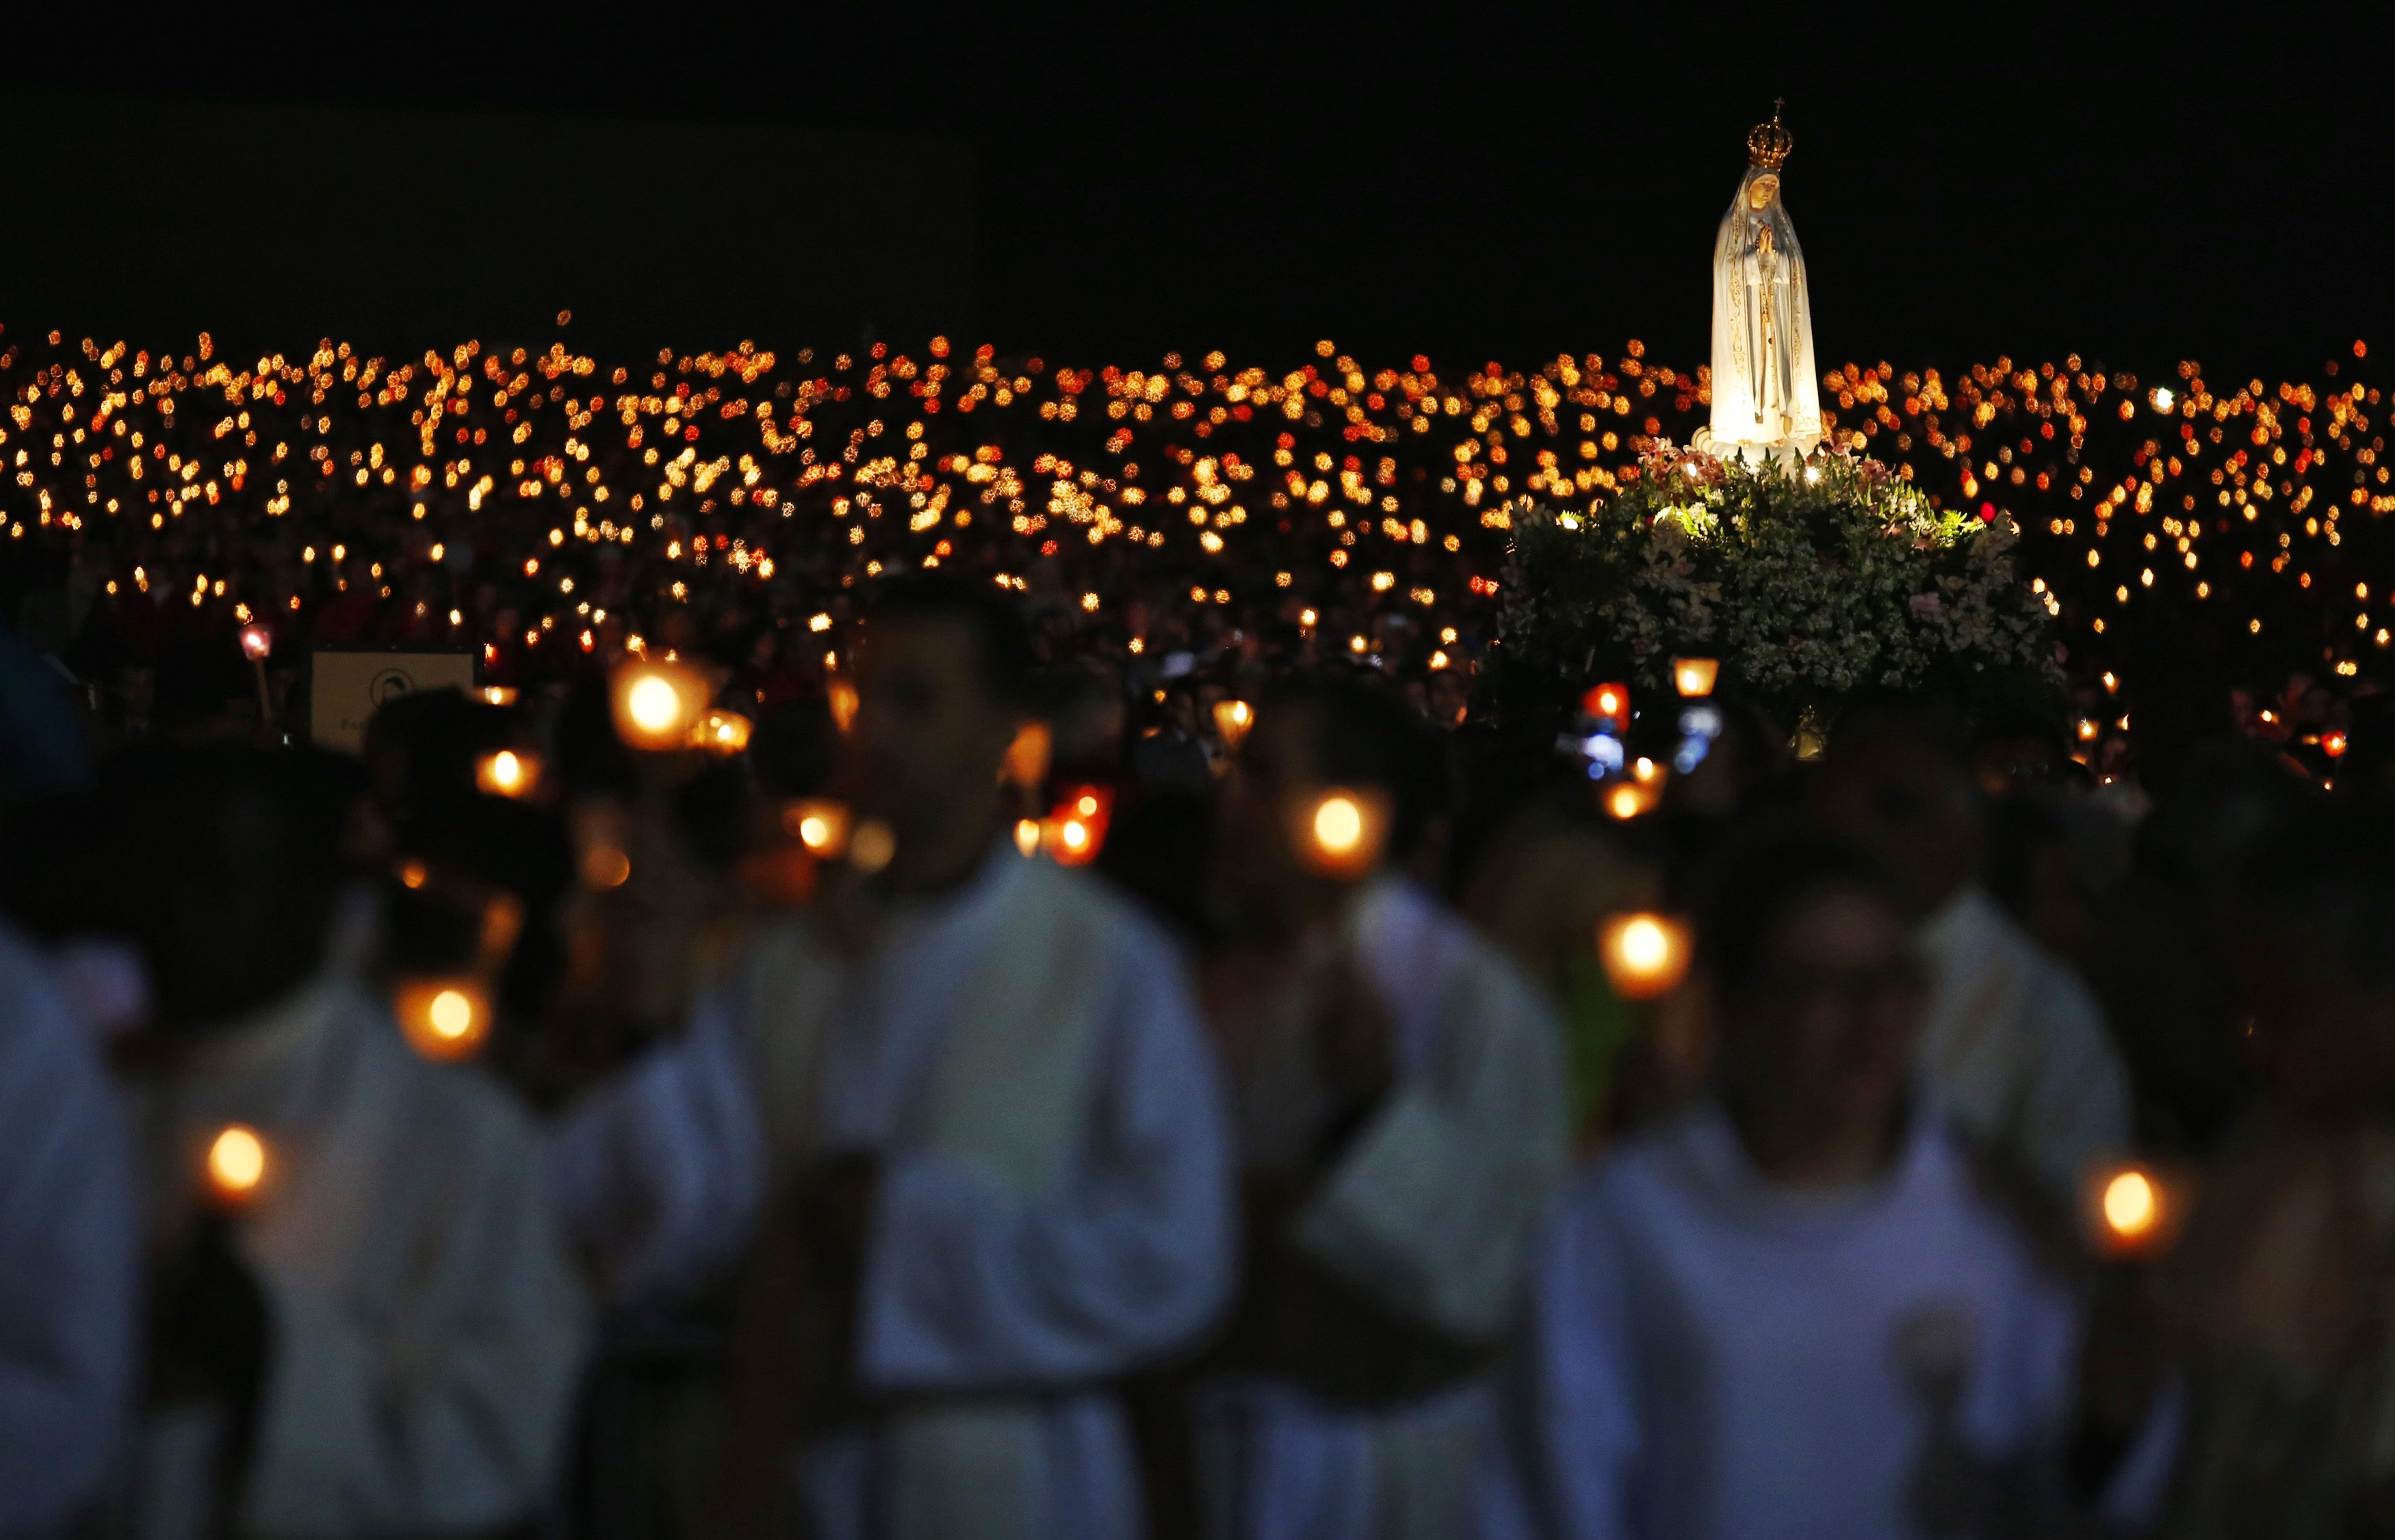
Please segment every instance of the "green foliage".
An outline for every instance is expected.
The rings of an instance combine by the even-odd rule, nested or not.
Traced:
[[[1967,707],[2053,688],[2062,679],[2049,626],[2053,601],[2018,575],[2011,526],[1938,508],[1876,461],[1821,452],[1798,466],[1773,463],[1761,468],[1669,448],[1647,457],[1641,476],[1587,515],[1532,507],[1515,514],[1496,684],[1509,709],[1553,706],[1602,678],[1668,691],[1674,656],[1717,657],[1725,688],[1792,725],[1809,710],[1825,720],[1852,691],[1875,686],[1934,690]]]

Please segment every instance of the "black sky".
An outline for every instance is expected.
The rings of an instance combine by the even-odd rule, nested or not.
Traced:
[[[720,164],[691,153],[629,165],[620,213],[666,231],[619,271],[489,280],[491,302],[433,285],[376,304],[364,322],[392,346],[444,341],[465,325],[536,328],[546,307],[595,285],[614,296],[597,343],[718,345],[741,327],[739,287],[660,282],[655,253],[681,245],[700,267],[743,246],[825,241],[865,260],[806,267],[805,306],[768,307],[759,325],[831,333],[764,340],[840,342],[868,319],[894,336],[920,325],[1085,362],[1139,362],[1171,348],[1285,357],[1325,336],[1376,362],[1424,351],[1450,365],[1647,342],[1669,361],[1700,358],[1711,232],[1742,165],[1744,130],[1782,96],[1797,143],[1786,187],[1809,266],[1822,357],[1920,363],[2083,354],[2149,372],[2192,354],[2219,371],[2309,374],[2361,336],[2395,347],[2395,225],[2386,184],[2395,129],[2382,26],[2370,14],[2283,7],[787,7],[761,16],[601,7],[448,18],[417,7],[178,19],[56,15],[19,29],[6,86],[93,101],[258,102],[721,125]],[[180,292],[99,262],[33,260],[44,208],[28,186],[126,175],[149,151],[102,125],[72,163],[19,178],[19,228],[0,243],[0,316],[16,335],[37,324],[209,324],[237,333],[305,327],[305,274],[215,275]],[[933,141],[935,199],[889,197],[890,159],[797,152],[748,166],[747,147],[761,128],[868,131]],[[538,163],[469,155],[450,162],[443,198],[465,211],[522,204]],[[341,152],[264,143],[238,175],[261,179],[243,218],[305,228],[311,191],[271,183],[278,164]],[[674,219],[675,166],[695,186],[756,181],[766,202],[808,217]],[[192,207],[130,219],[123,242],[211,238],[210,208]],[[56,251],[116,236],[80,204],[51,217]],[[858,274],[906,270],[922,296],[902,304]]]

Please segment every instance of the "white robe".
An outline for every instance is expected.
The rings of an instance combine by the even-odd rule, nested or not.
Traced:
[[[765,939],[743,986],[703,1006],[686,1039],[651,1056],[573,1113],[554,1141],[551,1166],[562,1202],[624,1299],[695,1287],[741,1254],[774,1168],[817,1152],[868,1150],[883,1161],[862,1278],[855,1373],[867,1391],[973,1392],[1011,1426],[963,1430],[994,1467],[981,1513],[948,1507],[920,1463],[925,1429],[900,1414],[804,1452],[805,1507],[826,1540],[1022,1533],[1081,1540],[1135,1536],[1143,1523],[1128,1428],[1105,1383],[1192,1339],[1219,1310],[1229,1289],[1232,1204],[1219,1095],[1180,961],[1164,937],[1089,878],[999,849],[964,891],[895,915],[868,956],[846,961],[810,945],[804,920]],[[1035,1036],[1065,1049],[991,1073],[993,1060]],[[1073,1020],[1025,1020],[1020,1012],[1052,997]]]
[[[38,955],[14,934],[0,928],[0,1536],[39,1535],[53,1531],[94,1501],[124,1430],[136,1360],[138,1262],[132,1158],[124,1114],[99,1059],[93,1031],[69,1007]]]
[[[2069,1415],[2078,1327],[2073,1307],[1977,1194],[1940,1120],[1918,1114],[1891,1172],[1845,1191],[1811,1192],[1775,1187],[1754,1172],[1725,1113],[1710,1105],[1622,1149],[1580,1183],[1561,1209],[1538,1267],[1526,1365],[1531,1393],[1525,1446],[1490,1468],[1491,1531],[1502,1533],[1536,1511],[1555,1540],[1893,1540],[1915,1534],[1907,1493],[1933,1416],[1901,1347],[1909,1325],[1932,1318],[1964,1323],[1954,1433],[1975,1457],[1996,1460],[2051,1451]]]
[[[1956,1125],[1977,1143],[1994,1149],[2034,1178],[2061,1215],[2075,1214],[2083,1183],[2098,1162],[2125,1149],[2132,1130],[2126,1069],[2092,995],[2068,966],[2041,949],[1984,891],[1968,888],[1922,927],[1922,943],[1935,972],[1921,1042],[1921,1063]]]
[[[589,1302],[549,1204],[535,1125],[496,1083],[470,1066],[430,1064],[408,1048],[380,1003],[339,979],[309,985],[258,1019],[205,1044],[141,1109],[151,1165],[150,1204],[163,1227],[189,1204],[208,1139],[232,1121],[255,1126],[269,1151],[269,1177],[237,1223],[240,1251],[267,1296],[270,1339],[258,1435],[242,1512],[244,1533],[259,1536],[373,1536],[491,1530],[530,1518],[552,1494],[588,1336]]]
[[[1510,1326],[1518,1305],[1533,1234],[1568,1164],[1568,1124],[1559,1030],[1543,1000],[1517,969],[1423,889],[1389,877],[1361,894],[1349,928],[1356,956],[1393,1022],[1398,1082],[1296,1221],[1298,1244],[1316,1259],[1393,1310],[1466,1341],[1495,1342]],[[1370,1412],[1330,1405],[1295,1384],[1255,1375],[1200,1388],[1200,1474],[1211,1531],[1228,1540],[1426,1540],[1458,1534],[1468,1524],[1476,1462],[1494,1425],[1487,1383],[1476,1378],[1396,1408]]]

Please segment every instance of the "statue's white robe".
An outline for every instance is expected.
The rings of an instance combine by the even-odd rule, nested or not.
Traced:
[[[1362,894],[1351,921],[1354,954],[1393,1021],[1398,1082],[1296,1219],[1298,1242],[1313,1257],[1396,1312],[1466,1341],[1495,1343],[1515,1317],[1533,1234],[1568,1165],[1568,1124],[1559,1031],[1544,1000],[1517,969],[1429,894],[1405,880],[1384,878]],[[1230,1540],[1427,1540],[1467,1533],[1476,1465],[1492,1429],[1489,1386],[1479,1377],[1392,1409],[1366,1411],[1330,1405],[1300,1386],[1264,1375],[1244,1375],[1201,1388],[1198,1400],[1204,1494],[1211,1531]]]
[[[1693,447],[1727,457],[1742,454],[1753,461],[1809,454],[1823,437],[1805,262],[1783,199],[1775,194],[1759,212],[1750,204],[1749,191],[1763,171],[1750,167],[1719,227],[1714,263],[1710,423]],[[1758,236],[1767,228],[1772,235],[1771,251],[1763,253]]]
[[[48,1534],[94,1501],[121,1439],[131,1397],[137,1339],[137,1237],[130,1145],[124,1114],[99,1058],[95,1034],[56,989],[41,958],[14,934],[0,929],[0,1536]]]
[[[2058,1215],[2073,1216],[2092,1167],[2125,1150],[2132,1131],[2127,1071],[2092,995],[2068,966],[2043,950],[1982,890],[1968,888],[1923,926],[1922,942],[1933,970],[1920,1050],[1922,1065],[1960,1130],[2036,1179]]]
[[[263,1016],[205,1043],[174,1079],[141,1099],[152,1215],[166,1229],[190,1202],[209,1139],[230,1122],[255,1126],[269,1149],[269,1177],[238,1222],[238,1246],[267,1297],[270,1338],[258,1434],[240,1520],[245,1533],[263,1537],[475,1533],[528,1519],[551,1496],[588,1336],[589,1303],[547,1197],[538,1132],[498,1083],[470,1066],[430,1064],[407,1047],[381,1003],[338,978],[308,986]],[[166,1494],[138,1504],[152,1515],[191,1508]]]
[[[1161,935],[1091,879],[1000,849],[964,891],[894,915],[868,954],[847,956],[819,943],[803,919],[762,939],[739,984],[702,1008],[686,1039],[651,1056],[576,1112],[558,1134],[551,1161],[562,1200],[625,1298],[689,1287],[721,1270],[741,1253],[774,1175],[819,1153],[867,1150],[883,1162],[863,1274],[854,1371],[866,1390],[973,1396],[972,1402],[918,1403],[802,1452],[803,1504],[825,1540],[945,1540],[958,1536],[1117,1540],[1141,1532],[1140,1492],[1126,1422],[1106,1383],[1189,1341],[1214,1317],[1229,1290],[1232,1201],[1218,1089],[1179,958]]]

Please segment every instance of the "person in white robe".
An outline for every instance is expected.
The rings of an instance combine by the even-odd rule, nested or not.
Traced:
[[[1115,1381],[1193,1342],[1228,1295],[1233,1212],[1220,1098],[1181,962],[1164,936],[1090,876],[1021,855],[1000,835],[998,774],[1016,725],[1026,645],[1012,613],[977,590],[908,579],[878,599],[857,670],[860,705],[848,739],[861,838],[888,840],[874,872],[761,936],[737,976],[702,1006],[685,1039],[654,1053],[574,1112],[556,1136],[551,1163],[560,1200],[618,1301],[693,1289],[752,1253],[734,1341],[734,1487],[744,1450],[764,1444],[768,1511],[743,1508],[738,1521],[839,1540],[1115,1539],[1143,1533],[1143,1489]]]
[[[39,954],[12,930],[0,927],[0,1536],[60,1534],[94,1508],[125,1432],[131,1409],[139,1336],[138,1251],[130,1142],[122,1107],[103,1069],[93,1027],[72,1008]]]
[[[1919,702],[1893,700],[1857,703],[1839,720],[1817,787],[1819,808],[1900,878],[1932,973],[1919,1047],[1921,1067],[1962,1134],[2020,1179],[2025,1192],[2067,1224],[2081,1204],[2089,1173],[2125,1149],[2132,1133],[2127,1068],[2091,994],[2066,963],[2045,952],[2006,915],[1979,881],[1986,813],[1952,728]]]
[[[1251,1209],[1246,1299],[1223,1361],[1197,1391],[1198,1479],[1206,1533],[1242,1540],[1355,1540],[1467,1533],[1477,1457],[1493,1427],[1486,1367],[1518,1308],[1531,1234],[1568,1163],[1568,1118],[1558,1028],[1542,998],[1517,967],[1394,864],[1356,886],[1306,872],[1289,810],[1326,783],[1388,801],[1391,861],[1409,854],[1430,818],[1436,772],[1425,730],[1399,703],[1346,687],[1286,689],[1264,704],[1244,746],[1224,841],[1243,869],[1243,907],[1291,939],[1246,1001],[1225,1000],[1215,1025],[1233,1086]]]
[[[267,1538],[497,1533],[536,1519],[554,1496],[590,1318],[589,1296],[549,1200],[536,1127],[509,1094],[476,1066],[423,1060],[331,945],[347,878],[337,850],[355,783],[341,767],[308,755],[194,749],[149,762],[119,788],[127,833],[146,852],[144,939],[157,1014],[129,1051],[153,1280],[150,1396],[132,1462],[127,1529],[140,1537],[227,1532]],[[217,1160],[217,1142],[237,1127],[254,1159]]]
[[[1573,1189],[1544,1244],[1524,1357],[1525,1412],[1509,1458],[1492,1461],[1487,1499],[1492,1533],[1534,1532],[1566,1540],[1691,1540],[1764,1535],[1864,1540],[1938,1533],[2058,1533],[2079,1320],[2071,1298],[1971,1182],[1966,1163],[1910,1064],[1924,988],[1896,898],[1859,859],[1804,841],[1748,853],[1701,941],[1724,1023],[1720,1098],[1621,1148]]]

